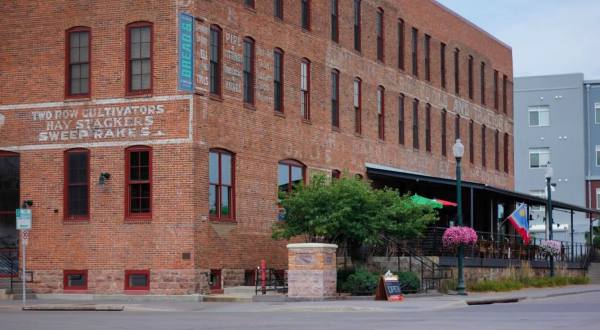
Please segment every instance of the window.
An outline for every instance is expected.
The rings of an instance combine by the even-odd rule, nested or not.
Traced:
[[[244,0],[244,2],[245,6],[246,6],[253,9],[255,8],[255,0]]]
[[[460,115],[457,114],[455,117],[455,121],[454,125],[455,131],[455,140],[458,139],[460,139]]]
[[[469,54],[468,61],[468,95],[470,99],[473,99],[473,57],[470,55]]]
[[[302,118],[307,121],[310,120],[310,63],[307,59],[303,59],[301,63],[301,80],[300,84],[301,90],[301,99],[300,101]]]
[[[482,125],[481,130],[481,155],[482,159],[481,159],[483,168],[484,167],[486,167],[486,142],[486,126],[484,125]]]
[[[531,190],[529,191],[530,195],[531,195],[542,198],[546,198],[546,191],[543,189],[537,189],[535,190]],[[535,205],[531,205],[530,207],[530,211],[537,212],[545,212],[545,207],[546,206],[537,204]]]
[[[470,120],[469,125],[469,159],[471,163],[474,163],[474,121],[472,120]]]
[[[425,78],[428,82],[431,80],[430,73],[430,42],[431,38],[430,36],[426,34],[425,36],[424,43],[424,53]]]
[[[412,74],[418,77],[418,29],[414,28],[412,28]]]
[[[504,151],[503,149],[504,155],[504,171],[505,173],[509,173],[509,146],[510,148],[509,141],[509,137],[508,133],[505,133],[504,136]]]
[[[405,123],[405,98],[404,94],[400,94],[398,102],[398,134],[399,132],[398,138],[399,144],[404,145],[405,141],[405,127],[404,129]]]
[[[284,111],[284,103],[283,80],[283,76],[284,54],[282,49],[276,48],[274,51],[274,85],[274,109],[276,112],[283,113]]]
[[[481,62],[480,69],[480,89],[481,103],[482,105],[486,105],[486,96],[485,91],[486,87],[485,80],[485,63],[483,62]]]
[[[243,43],[244,48],[243,52],[243,99],[244,103],[252,106],[254,105],[255,87],[255,50],[254,41],[252,38],[246,37]]]
[[[503,74],[502,89],[503,108],[503,112],[506,113],[508,108],[507,105],[507,76]]]
[[[152,89],[152,24],[144,22],[132,23],[127,26],[127,77],[128,79],[127,90],[129,94],[138,94],[151,93]]]
[[[338,0],[331,0],[331,37],[332,41],[337,42],[335,43],[339,42],[339,27]]]
[[[542,148],[529,148],[529,168],[545,168],[550,160],[550,149],[546,147]]]
[[[378,8],[376,20],[376,24],[377,46],[377,58],[378,60],[383,62],[384,60],[384,12],[382,8]]]
[[[274,0],[273,11],[273,13],[274,17],[279,18],[277,19],[283,20],[284,16],[283,15],[284,6],[283,4],[283,0]]]
[[[380,86],[379,86],[377,90],[377,111],[378,131],[378,135],[379,139],[384,140],[385,138],[385,128],[384,123],[385,125],[385,104],[384,97],[385,91],[384,87]]]
[[[445,89],[446,87],[446,45],[445,43],[441,43],[440,48],[440,65],[441,83],[441,87]]]
[[[339,115],[339,71],[333,70],[331,73],[331,106],[332,126],[336,128],[340,128]]]
[[[405,70],[405,59],[404,61],[405,53],[404,47],[405,39],[405,29],[404,22],[401,18],[398,22],[398,68],[402,70]]]
[[[361,0],[354,0],[354,4],[353,8],[354,14],[354,48],[355,50],[360,52],[361,50]]]
[[[150,274],[148,270],[125,270],[125,290],[149,290]]]
[[[88,286],[87,286],[88,270],[63,270],[63,290],[87,290]]]
[[[337,170],[338,169],[334,169],[333,171],[332,169],[332,179],[336,180],[341,178],[341,171]]]
[[[67,61],[66,90],[66,95],[71,97],[75,96],[84,97],[90,95],[90,59],[91,55],[90,38],[90,29],[87,27],[76,27],[67,30],[67,46],[66,48],[67,52],[66,57]]]
[[[600,188],[596,188],[596,209],[600,209]]]
[[[494,70],[494,83],[493,87],[494,99],[494,107],[497,111],[499,107],[498,90],[498,71],[496,70]]]
[[[65,189],[64,216],[65,220],[85,220],[89,219],[89,151],[86,149],[72,149],[66,151],[64,155],[64,181]]]
[[[460,50],[457,48],[455,48],[454,55],[454,80],[455,94],[459,95],[460,91],[460,83],[459,79],[460,69],[460,64],[459,60]]]
[[[599,167],[600,167],[600,145],[596,145],[595,152],[596,150],[596,166]]]
[[[127,200],[126,214],[127,218],[151,218],[152,190],[152,155],[151,148],[144,146],[135,146],[126,149],[126,202]]]
[[[549,126],[550,122],[550,117],[549,106],[545,105],[540,106],[532,106],[528,107],[529,119],[529,127],[542,127]]]
[[[419,120],[418,116],[419,100],[414,98],[413,103],[413,116],[412,120],[413,122],[412,129],[413,148],[415,149],[419,149]]]
[[[301,0],[301,27],[306,30],[310,30],[310,24],[311,22],[310,17],[311,15],[310,0]]]
[[[596,103],[594,104],[595,118],[595,124],[600,124],[600,103]]]
[[[496,130],[494,136],[494,152],[495,168],[498,172],[500,169],[499,150],[499,132],[500,131]]]
[[[446,126],[447,112],[444,108],[441,113],[441,152],[442,156],[446,156],[447,154],[447,131]]]
[[[427,152],[431,152],[431,106],[428,102],[426,105],[425,122],[425,140],[426,150]]]
[[[278,186],[280,192],[291,192],[294,186],[300,184],[304,181],[305,175],[305,166],[301,163],[297,161],[293,160],[285,160],[279,162],[278,169]]]
[[[210,93],[218,96],[222,96],[221,84],[222,78],[222,32],[221,28],[213,24],[210,29]]]
[[[235,193],[234,184],[235,180],[234,173],[234,155],[227,151],[219,149],[212,149],[209,153],[209,213],[211,218],[221,220],[230,220],[234,219],[235,201]]]
[[[353,85],[353,104],[354,108],[355,126],[355,134],[361,134],[362,129],[361,120],[361,105],[362,101],[361,90],[361,78],[355,78]]]

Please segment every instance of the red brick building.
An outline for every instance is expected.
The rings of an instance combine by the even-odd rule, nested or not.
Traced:
[[[0,37],[3,47],[0,64],[0,216],[4,247],[15,244],[14,211],[25,200],[33,201],[33,222],[27,256],[36,292],[75,292],[108,293],[137,292],[181,294],[207,291],[209,273],[227,285],[241,284],[263,258],[271,268],[286,269],[285,243],[271,241],[271,227],[278,217],[277,191],[318,172],[368,175],[366,164],[375,164],[441,178],[454,178],[452,147],[455,137],[461,137],[465,145],[464,173],[467,180],[506,189],[513,189],[512,138],[512,49],[434,1],[341,1],[321,0],[245,1],[111,1],[57,1],[33,4],[6,0],[1,5]],[[179,90],[180,56],[179,12],[193,15],[193,92]]]

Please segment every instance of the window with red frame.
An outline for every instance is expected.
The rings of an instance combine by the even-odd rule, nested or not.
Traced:
[[[507,105],[508,94],[507,90],[508,86],[508,79],[506,75],[503,75],[502,82],[502,94],[503,112],[506,113],[507,113],[508,108]]]
[[[504,148],[503,152],[504,164],[504,172],[507,173],[509,172],[509,137],[508,133],[505,133],[504,136],[504,142],[503,146]]]
[[[468,60],[468,95],[470,99],[473,99],[473,60],[474,62],[473,56],[469,55]]]
[[[486,93],[485,95],[486,84],[485,79],[486,81],[485,74],[485,62],[481,62],[480,67],[480,91],[481,103],[482,105],[486,105]]]
[[[377,90],[377,111],[378,131],[378,135],[379,139],[384,140],[385,138],[385,102],[384,98],[385,90],[383,86],[379,86]]]
[[[486,130],[487,130],[485,125],[482,125],[481,130],[481,155],[482,159],[481,159],[483,168],[484,167],[486,167]]]
[[[65,187],[64,196],[65,200],[64,207],[64,212],[65,220],[85,220],[89,218],[89,150],[85,149],[73,149],[65,151],[64,158],[64,177]]]
[[[152,92],[152,23],[141,22],[139,23],[132,23],[127,26],[127,68],[128,84],[127,88],[129,93],[138,94]]]
[[[426,150],[427,152],[431,152],[431,106],[428,102],[426,105],[425,120],[425,144]]]
[[[405,98],[404,94],[400,94],[399,98],[398,99],[398,140],[399,144],[404,145],[405,141]]]
[[[301,63],[300,77],[301,101],[301,115],[304,120],[310,120],[310,61],[304,58]]]
[[[472,163],[474,163],[474,156],[475,158],[474,151],[474,121],[472,120],[470,120],[469,125],[469,161]]]
[[[440,69],[441,87],[445,89],[446,87],[446,44],[444,43],[440,43]]]
[[[216,25],[212,25],[210,28],[210,93],[217,96],[221,96],[222,92],[221,86],[222,76],[222,29]]]
[[[376,21],[377,48],[377,60],[384,62],[384,11],[382,8],[378,8],[377,12]]]
[[[297,161],[291,160],[285,160],[279,162],[278,169],[278,186],[280,192],[291,192],[295,186],[300,184],[304,181],[305,175],[305,166],[301,163]]]
[[[90,28],[86,27],[78,27],[67,30],[67,52],[66,56],[67,62],[66,88],[68,96],[75,97],[84,97],[90,95],[90,73],[91,51],[90,41],[91,33]]]
[[[418,111],[419,107],[419,100],[414,98],[413,103],[413,107],[412,126],[413,148],[415,149],[419,149],[419,115]]]
[[[405,40],[405,25],[404,20],[400,19],[399,19],[397,27],[398,41],[398,68],[402,70],[405,70],[405,62],[404,58],[405,54],[405,44],[404,46]]]
[[[225,220],[234,218],[234,158],[233,154],[227,151],[216,149],[212,149],[209,154],[209,213],[212,218]]]
[[[496,130],[494,136],[494,154],[495,166],[495,170],[499,171],[500,169],[499,150],[499,132],[500,131]]]
[[[430,67],[430,50],[431,38],[429,35],[425,34],[424,45],[424,58],[425,78],[428,82],[429,81],[431,80]]]
[[[455,140],[458,139],[462,138],[461,137],[460,131],[461,131],[460,127],[460,123],[461,119],[460,115],[457,114],[455,117]]]
[[[359,52],[360,52],[362,47],[361,44],[361,0],[354,0],[353,11],[353,16],[354,20],[353,21],[354,45],[354,49]]]
[[[125,270],[125,290],[149,290],[150,282],[150,274],[148,270]]]
[[[361,101],[362,103],[361,94],[361,79],[357,77],[354,81],[353,86],[353,102],[355,121],[354,119],[355,125],[355,133],[360,135],[362,130],[361,117]]]
[[[335,129],[340,127],[339,112],[339,70],[332,70],[331,75],[331,111],[332,125]]]
[[[63,270],[63,290],[87,290],[88,286],[88,270]]]
[[[447,154],[447,129],[446,125],[447,117],[447,111],[443,108],[441,115],[441,152],[442,156],[446,156]]]
[[[254,105],[255,101],[255,43],[253,39],[249,37],[245,37],[243,44],[243,102],[249,105]]]
[[[127,198],[127,216],[131,218],[150,218],[152,209],[152,151],[150,147],[140,146],[131,147],[126,150],[126,178],[127,186],[126,190]]]
[[[274,53],[274,74],[273,78],[274,84],[274,109],[276,112],[283,113],[284,111],[284,107],[283,98],[284,100],[283,84],[284,74],[283,76],[284,68],[284,55],[283,51],[279,48],[275,48]]]
[[[494,109],[498,110],[499,106],[498,89],[498,78],[499,72],[496,70],[494,70],[493,83],[494,104]]]
[[[301,0],[301,27],[306,30],[310,30],[311,26],[311,5],[310,0]]]
[[[248,7],[254,9],[255,7],[255,0],[244,0],[244,4]]]
[[[412,53],[411,51],[412,57],[412,74],[418,77],[418,29],[414,28],[412,28]]]
[[[459,95],[460,93],[460,60],[459,62],[460,54],[460,50],[457,48],[455,48],[454,53],[454,86],[455,94]]]
[[[273,11],[274,17],[279,18],[277,19],[283,20],[284,16],[284,7],[283,0],[274,0],[274,4]]]
[[[331,0],[331,40],[335,42],[339,42],[339,15],[338,0]]]

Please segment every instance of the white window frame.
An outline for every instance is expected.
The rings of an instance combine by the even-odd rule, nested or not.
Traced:
[[[545,105],[542,105],[538,106],[529,106],[528,109],[528,121],[529,127],[546,127],[550,126],[550,110],[549,106]],[[538,124],[536,125],[532,125],[531,120],[531,113],[533,112],[537,112],[538,114]],[[547,123],[542,124],[541,121],[542,117],[541,114],[543,113],[547,113]]]
[[[529,148],[528,156],[529,166],[530,169],[546,168],[548,163],[551,159],[550,154],[550,148],[546,147],[539,147],[537,148]],[[547,161],[545,162],[541,161],[543,160],[538,155],[539,163],[537,167],[532,167],[531,160],[531,155],[535,153],[537,153],[540,155],[546,153],[547,155]]]
[[[598,102],[594,104],[595,122],[596,125],[600,125],[600,116],[598,116],[598,112],[600,111],[600,102]]]
[[[546,198],[546,194],[545,190],[541,189],[539,190],[535,189],[537,190],[531,190],[530,189],[529,194],[537,197]],[[545,212],[545,206],[543,205],[530,205],[529,207],[531,212]]]
[[[596,188],[596,209],[600,209],[599,196],[600,198],[600,188]]]

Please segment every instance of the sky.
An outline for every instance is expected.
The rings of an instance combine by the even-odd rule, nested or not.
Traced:
[[[544,75],[579,72],[584,73],[585,79],[600,79],[600,0],[437,0],[443,4],[512,47],[513,55],[514,76]]]

